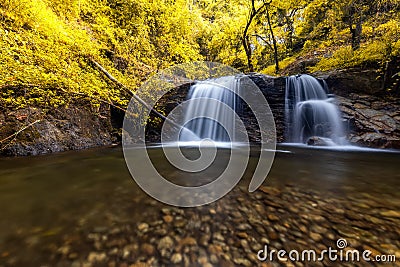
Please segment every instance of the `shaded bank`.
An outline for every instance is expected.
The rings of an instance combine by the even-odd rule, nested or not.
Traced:
[[[107,105],[101,105],[98,107],[92,107],[87,101],[73,102],[67,107],[61,107],[47,110],[40,108],[25,108],[14,111],[8,110],[0,111],[0,140],[4,140],[15,133],[20,132],[16,135],[6,140],[0,144],[1,149],[0,154],[4,156],[24,156],[45,154],[70,150],[77,150],[100,146],[110,145],[118,141],[117,129],[122,125],[123,114]],[[34,121],[38,123],[30,124]]]

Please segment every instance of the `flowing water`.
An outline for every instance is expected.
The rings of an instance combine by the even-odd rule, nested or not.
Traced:
[[[307,75],[295,75],[287,78],[286,85],[286,93],[285,106],[287,129],[287,141],[293,143],[306,143],[310,137],[314,137],[329,138],[328,144],[335,145],[342,145],[346,144],[345,139],[345,135],[342,124],[341,116],[338,108],[332,98],[328,98],[324,87],[318,80],[311,76]]]
[[[77,253],[76,257],[85,259],[90,249],[84,239],[92,233],[103,233],[115,228],[121,229],[124,224],[131,231],[123,237],[134,236],[137,223],[155,221],[163,209],[169,207],[152,199],[142,192],[130,176],[119,148],[107,148],[34,157],[0,159],[0,201],[1,205],[0,226],[0,266],[53,266],[62,259],[68,262],[70,258],[62,258],[62,248],[66,244]],[[354,206],[377,202],[373,211],[379,219],[379,209],[399,211],[400,205],[400,174],[398,165],[400,158],[399,152],[353,152],[331,151],[284,146],[279,148],[287,152],[278,152],[271,171],[263,186],[271,187],[292,192],[313,190],[313,195],[320,196],[318,202],[328,197],[330,205],[339,200],[350,208]],[[148,151],[155,165],[160,166],[160,172],[168,176],[173,182],[184,183],[191,178],[190,174],[184,175],[166,164],[161,148],[153,148]],[[231,217],[228,213],[228,204],[224,206],[212,223],[213,227],[218,227]],[[277,199],[283,203],[281,208],[292,208],[310,202],[309,198],[297,197],[297,204],[286,201],[284,196]],[[257,160],[258,148],[253,148],[250,160],[250,167],[242,182],[248,186],[247,178],[251,176],[251,168]],[[230,200],[236,201],[237,195],[229,194],[215,204]],[[377,241],[372,238],[362,237],[360,242],[369,243]],[[230,153],[228,149],[224,149],[219,156],[228,158]],[[202,211],[200,207],[181,211],[193,212]],[[227,233],[225,239],[233,237],[236,233]],[[384,242],[398,242],[387,237]],[[241,205],[246,204],[246,194],[240,192],[245,198]],[[251,210],[255,208],[250,202],[247,207]],[[378,229],[384,229],[379,224],[372,227]],[[202,177],[204,183],[210,177]],[[265,207],[269,207],[269,202],[264,202]],[[334,222],[326,227],[334,227]],[[214,207],[213,204],[204,208]],[[314,211],[319,212],[317,206]]]
[[[235,94],[240,86],[239,79],[233,76],[228,76],[215,79],[196,83],[191,88],[188,95],[188,101],[191,101],[188,106],[185,112],[185,127],[190,130],[200,138],[203,139],[207,138],[219,142],[224,142],[235,141],[234,136],[235,127],[234,123],[235,119],[233,111],[237,111],[237,97]],[[183,141],[193,141],[193,136],[189,135],[188,131],[181,133],[180,140]],[[197,102],[195,101],[199,99],[205,99],[208,101]]]

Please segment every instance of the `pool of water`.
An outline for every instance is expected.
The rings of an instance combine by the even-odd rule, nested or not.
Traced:
[[[136,227],[137,223],[155,220],[159,217],[160,211],[170,207],[156,201],[147,195],[138,187],[129,174],[120,148],[103,148],[98,149],[33,157],[0,159],[0,266],[52,266],[63,259],[64,267],[85,259],[90,250],[84,240],[79,239],[93,232],[102,232],[122,225]],[[400,153],[393,151],[388,152],[376,151],[337,151],[313,149],[286,145],[279,146],[271,171],[264,183],[268,187],[283,191],[288,190],[312,191],[324,198],[339,200],[349,206],[366,201],[374,202],[373,207],[395,212],[400,210]],[[168,175],[173,181],[184,183],[183,175],[175,170],[160,163],[160,171]],[[247,186],[252,170],[257,161],[257,148],[252,150],[248,171],[240,184]],[[165,162],[161,148],[156,147],[149,150],[153,163]],[[74,257],[69,254],[65,257],[62,250],[65,244],[76,247]],[[223,149],[220,156],[228,158],[230,153],[228,149]],[[400,226],[400,219],[394,215],[389,219]],[[200,183],[209,181],[210,177],[196,177]],[[229,194],[220,201],[231,198],[237,198],[236,194]],[[397,247],[398,243],[388,237],[386,241]],[[212,223],[216,225],[223,222],[216,220]],[[135,236],[135,229],[128,232]],[[201,211],[201,207],[192,209]],[[287,202],[288,207],[294,205]],[[269,203],[263,202],[266,207]]]

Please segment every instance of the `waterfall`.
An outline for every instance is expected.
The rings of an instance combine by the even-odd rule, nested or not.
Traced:
[[[220,142],[233,142],[235,129],[235,113],[238,103],[236,93],[239,87],[239,79],[233,76],[227,76],[195,83],[191,87],[188,96],[189,103],[185,111],[184,119],[186,128],[190,131],[181,132],[180,137],[180,141],[193,141],[193,135],[188,133],[191,132],[198,136],[201,139],[209,139]],[[197,99],[206,99],[207,101],[198,102]],[[227,106],[231,109],[226,109]]]
[[[313,139],[317,138],[323,141],[325,145],[345,145],[345,136],[341,120],[341,114],[333,99],[328,97],[324,89],[325,83],[323,87],[320,82],[314,77],[307,75],[298,75],[288,77],[286,81],[285,113],[286,119],[286,139],[292,143],[306,143]]]

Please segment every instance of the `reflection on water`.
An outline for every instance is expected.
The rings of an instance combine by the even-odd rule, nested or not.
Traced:
[[[130,176],[119,148],[63,153],[36,157],[0,159],[0,201],[1,205],[0,230],[0,263],[4,260],[6,266],[20,266],[20,262],[31,263],[33,267],[43,262],[55,262],[57,258],[52,258],[46,253],[67,240],[84,248],[84,243],[73,239],[79,238],[80,234],[123,223],[132,224],[142,221],[156,220],[161,210],[167,206],[157,202],[143,193]],[[282,150],[288,150],[293,153],[278,153],[270,173],[263,185],[287,190],[288,186],[297,190],[314,190],[324,196],[350,203],[367,198],[375,199],[378,204],[388,210],[398,210],[400,206],[400,190],[399,153],[363,152],[348,152],[308,149],[297,147],[283,146]],[[184,183],[185,175],[169,166],[165,165],[165,159],[161,154],[161,148],[154,148],[148,150],[153,162],[159,167],[160,171],[176,182]],[[257,160],[257,150],[253,149],[248,170],[242,182],[247,186]],[[222,157],[228,158],[231,151],[224,149],[219,152]],[[208,177],[196,177],[198,182],[203,183],[212,177],[211,173]],[[234,197],[230,193],[225,199]],[[216,225],[220,222],[214,221]]]

